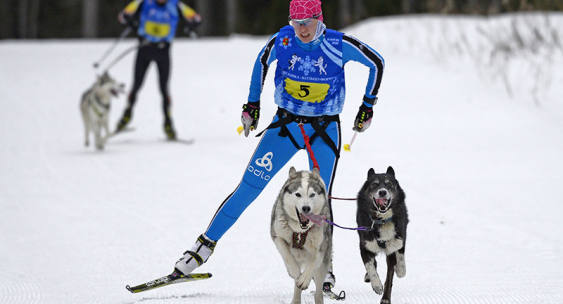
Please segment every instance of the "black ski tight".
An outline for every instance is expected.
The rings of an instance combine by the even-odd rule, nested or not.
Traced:
[[[151,61],[155,61],[157,65],[159,77],[159,85],[162,98],[162,103],[164,115],[166,119],[169,119],[169,115],[170,99],[168,89],[168,83],[170,72],[170,43],[150,43],[150,44],[140,47],[137,53],[134,69],[134,77],[133,86],[129,95],[128,101],[130,109],[134,106],[139,89],[141,88],[148,68]]]

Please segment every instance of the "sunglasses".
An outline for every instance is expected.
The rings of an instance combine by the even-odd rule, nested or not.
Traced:
[[[292,19],[291,16],[288,17],[288,21],[290,25],[295,26],[295,27],[300,25],[301,26],[308,26],[311,24],[313,20],[318,19],[320,16],[320,14],[314,16],[313,17],[301,19]]]

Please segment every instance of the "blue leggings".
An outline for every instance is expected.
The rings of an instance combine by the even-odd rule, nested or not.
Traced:
[[[251,159],[243,176],[242,180],[233,193],[228,196],[218,209],[204,235],[217,242],[223,235],[237,220],[242,213],[258,196],[275,175],[291,158],[300,149],[294,145],[289,136],[283,137],[279,135],[281,127],[266,130]],[[314,155],[319,165],[321,176],[325,182],[329,196],[330,194],[338,160],[334,150],[318,135],[311,144]],[[341,142],[340,121],[330,121],[324,132],[332,139],[339,153]],[[286,125],[299,147],[305,148],[304,140],[300,128],[296,122],[292,122]],[[311,124],[307,123],[303,126],[307,135],[311,138],[315,132]],[[309,168],[313,169],[313,163],[309,155]],[[279,120],[277,114],[272,122]]]

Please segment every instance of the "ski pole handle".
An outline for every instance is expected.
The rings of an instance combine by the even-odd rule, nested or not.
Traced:
[[[241,135],[242,134],[244,130],[244,126],[240,125],[242,126],[237,127],[237,131],[238,135]],[[254,131],[254,127],[252,125],[249,129],[250,131]]]
[[[351,147],[358,133],[357,130],[353,135],[351,140],[349,144],[345,144],[344,146],[344,150],[348,152],[352,151],[351,150]]]

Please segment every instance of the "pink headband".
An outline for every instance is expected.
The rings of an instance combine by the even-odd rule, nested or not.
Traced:
[[[316,18],[321,21],[323,21],[321,2],[320,0],[292,0],[290,3],[290,15],[289,15],[291,19],[299,19]]]

